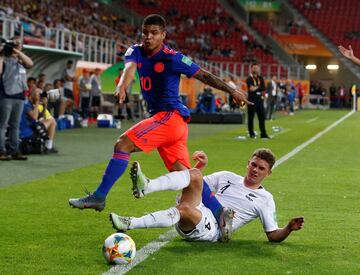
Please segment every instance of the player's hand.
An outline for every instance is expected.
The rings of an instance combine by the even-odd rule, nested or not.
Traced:
[[[126,97],[126,90],[124,86],[117,86],[115,92],[114,96],[118,98],[118,102],[121,103],[123,103]]]
[[[192,159],[198,162],[197,163],[195,166],[195,168],[201,169],[205,167],[206,166],[208,162],[208,158],[204,151],[195,151],[193,154]]]
[[[355,57],[354,56],[353,50],[351,46],[352,45],[349,45],[349,49],[347,49],[344,47],[340,45],[341,46],[338,46],[339,51],[347,58],[351,60]]]
[[[242,107],[246,104],[251,105],[253,105],[253,103],[249,101],[248,102],[247,95],[245,93],[237,90],[231,94],[232,96],[234,101]]]
[[[288,228],[292,231],[294,231],[302,229],[304,224],[304,217],[300,216],[302,217],[296,217],[290,220],[288,226]]]

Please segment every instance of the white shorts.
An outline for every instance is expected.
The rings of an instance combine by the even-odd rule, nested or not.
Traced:
[[[192,241],[204,241],[217,242],[220,236],[220,232],[218,224],[215,218],[210,209],[206,208],[202,203],[196,208],[201,211],[202,215],[201,221],[196,225],[195,229],[188,233],[184,233],[179,227],[177,223],[175,227],[180,236],[181,236],[187,240]]]

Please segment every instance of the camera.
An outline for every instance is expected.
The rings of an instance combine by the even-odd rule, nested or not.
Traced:
[[[1,38],[1,44],[0,44],[3,50],[2,49],[2,53],[6,56],[8,56],[12,55],[13,51],[13,49],[17,46],[16,42],[15,42],[11,40],[7,40],[3,38]]]

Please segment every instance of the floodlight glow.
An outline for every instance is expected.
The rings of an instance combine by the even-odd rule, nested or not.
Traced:
[[[327,69],[330,70],[338,70],[339,69],[339,65],[335,64],[329,64],[328,66],[327,64]]]
[[[313,70],[317,69],[317,66],[314,64],[309,64],[304,67],[308,70]]]

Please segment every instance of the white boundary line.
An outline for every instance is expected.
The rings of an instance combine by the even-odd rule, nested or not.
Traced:
[[[146,259],[152,254],[158,251],[170,241],[174,239],[178,235],[174,227],[172,229],[161,235],[155,240],[149,243],[137,252],[135,259],[131,264],[127,265],[118,265],[113,267],[108,271],[104,274],[108,275],[113,274],[124,274],[140,263]],[[317,134],[282,157],[275,163],[273,169],[280,165],[288,160],[303,149],[315,141],[335,127],[349,117],[355,112],[353,110],[332,124],[322,131]]]
[[[325,129],[314,136],[307,141],[302,144],[298,146],[287,154],[282,157],[277,161],[276,162],[273,168],[273,169],[280,165],[292,157],[306,147],[318,139],[326,133],[328,132],[342,122],[354,113],[354,111],[351,111],[341,118],[329,126]]]
[[[314,117],[314,118],[307,120],[306,123],[311,123],[317,120],[318,119],[320,118],[318,117]]]

